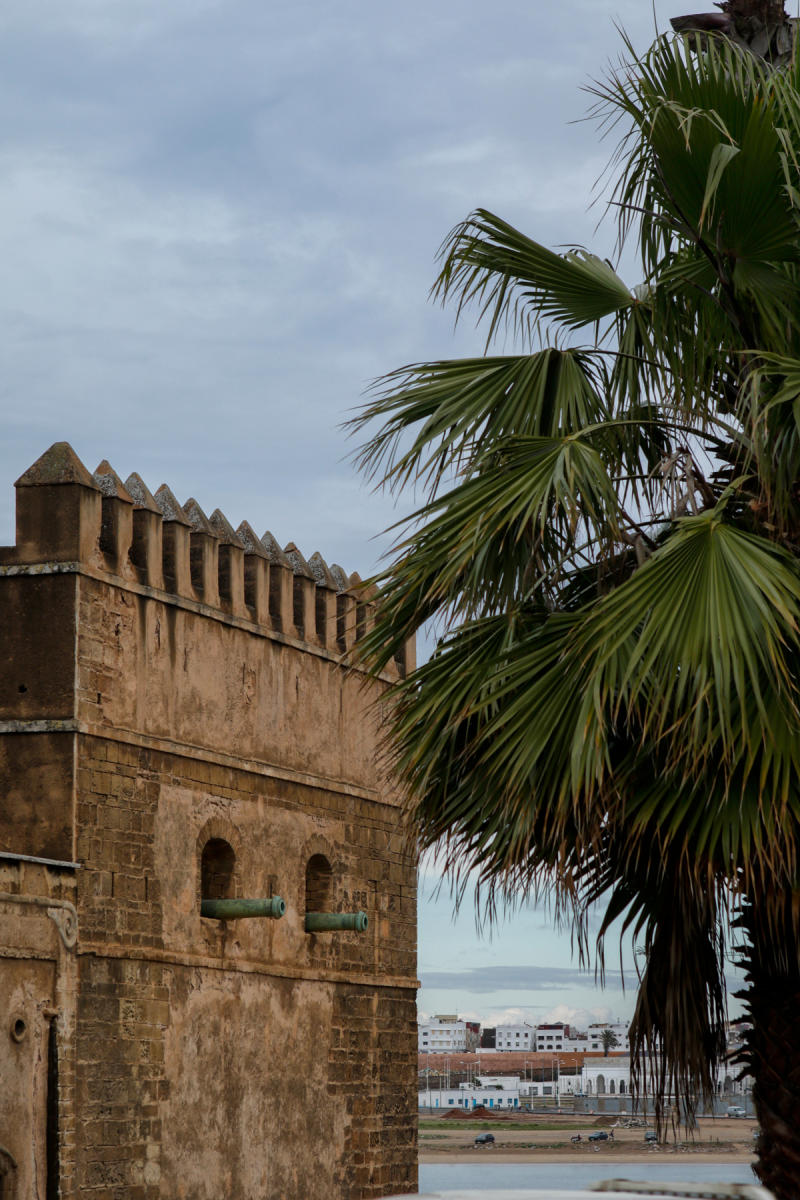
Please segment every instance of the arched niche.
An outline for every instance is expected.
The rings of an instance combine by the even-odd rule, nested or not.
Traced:
[[[232,846],[225,839],[218,837],[210,837],[202,847],[200,866],[201,888],[201,899],[223,899],[235,897],[235,878],[236,856]]]
[[[305,873],[305,913],[330,911],[333,897],[333,871],[329,860],[324,854],[314,853],[308,860]]]

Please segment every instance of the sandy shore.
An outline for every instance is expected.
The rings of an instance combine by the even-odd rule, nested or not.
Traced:
[[[612,1130],[610,1119],[591,1115],[527,1116],[519,1115],[483,1122],[464,1122],[446,1117],[420,1120],[419,1161],[425,1164],[464,1164],[481,1162],[541,1164],[595,1163],[604,1170],[615,1165],[684,1161],[689,1172],[692,1164],[750,1163],[754,1158],[753,1133],[755,1126],[752,1122],[700,1118],[693,1140],[673,1142],[669,1137],[659,1145],[645,1144],[643,1128],[613,1127],[613,1140],[591,1143],[588,1136],[599,1129]],[[491,1146],[474,1146],[475,1135],[490,1129],[497,1141]],[[577,1133],[581,1139],[577,1144],[569,1140]]]

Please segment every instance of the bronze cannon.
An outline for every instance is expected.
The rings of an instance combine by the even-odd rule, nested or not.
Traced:
[[[364,932],[368,927],[368,917],[366,913],[361,911],[353,913],[307,913],[305,919],[305,932],[347,931]]]
[[[256,899],[239,899],[235,898],[207,899],[201,900],[201,916],[223,920],[250,917],[278,919],[284,915],[286,907],[284,900],[276,895],[270,898]]]

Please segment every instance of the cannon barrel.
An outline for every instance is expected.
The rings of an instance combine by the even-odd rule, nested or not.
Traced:
[[[276,895],[270,898],[256,899],[242,899],[230,898],[201,900],[201,916],[219,919],[232,919],[250,917],[254,917],[278,919],[284,915],[286,906],[284,900]]]
[[[365,932],[368,926],[368,917],[366,913],[361,911],[353,913],[307,913],[305,917],[305,932],[348,931]]]

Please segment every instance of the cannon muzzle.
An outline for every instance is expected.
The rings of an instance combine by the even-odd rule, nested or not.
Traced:
[[[238,899],[230,898],[201,900],[201,916],[223,920],[251,917],[278,919],[284,915],[286,906],[284,900],[276,895],[270,898],[258,899]]]
[[[345,913],[311,913],[305,915],[305,931],[314,933],[332,931],[347,931],[364,932],[368,927],[368,917],[365,912]]]

